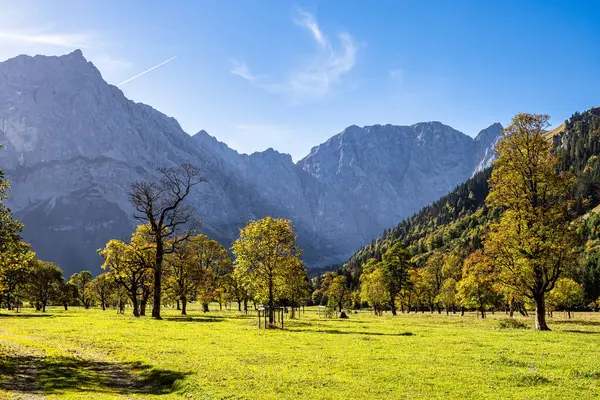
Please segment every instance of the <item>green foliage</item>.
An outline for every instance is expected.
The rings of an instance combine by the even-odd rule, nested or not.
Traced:
[[[98,302],[104,311],[108,306],[115,293],[117,284],[113,276],[110,273],[106,272],[99,275],[92,280],[90,289],[92,293],[93,298]]]
[[[61,269],[53,263],[42,261],[35,261],[29,273],[25,289],[26,297],[35,305],[36,309],[46,312],[46,307],[50,301],[55,301],[59,300],[62,293],[62,285],[64,281]]]
[[[550,292],[547,301],[556,309],[572,310],[574,308],[583,305],[584,299],[584,289],[582,285],[568,278],[560,278],[556,283],[554,287]]]
[[[545,129],[548,125],[548,115],[520,114],[515,117],[496,147],[498,155],[490,181],[490,192],[486,201],[490,207],[502,207],[504,211],[499,222],[492,223],[485,239],[485,251],[493,260],[498,273],[497,278],[500,284],[534,301],[536,306],[536,329],[547,330],[545,319],[545,294],[551,291],[560,276],[575,265],[575,237],[566,201],[568,190],[572,183],[570,174],[557,172],[558,157],[551,150],[551,144],[544,135]]]
[[[76,288],[76,298],[85,308],[89,308],[93,299],[92,285],[92,281],[93,277],[90,271],[86,270],[81,271],[72,275],[69,282]]]
[[[486,315],[486,310],[497,305],[500,297],[495,288],[495,273],[492,266],[492,260],[481,253],[477,252],[472,254],[464,261],[461,280],[457,285],[457,296],[460,302],[464,307],[478,309],[483,319]]]
[[[348,284],[347,279],[344,275],[339,275],[333,278],[325,293],[328,298],[328,305],[333,306],[338,308],[340,312],[345,308],[351,306],[352,302],[352,292]]]
[[[290,220],[266,217],[258,221],[253,221],[240,231],[240,237],[233,243],[232,250],[236,258],[235,263],[236,272],[243,283],[254,295],[256,300],[266,302],[272,311],[276,301],[291,297],[302,297],[302,287],[307,278],[307,274],[300,258],[301,252],[296,243],[296,236]],[[271,323],[275,320],[271,311],[269,317]]]
[[[383,305],[390,301],[390,297],[387,280],[381,265],[371,258],[363,270],[360,280],[360,297],[361,301],[366,302],[372,307],[374,308],[376,314],[380,314]]]
[[[410,255],[406,249],[399,243],[395,243],[383,254],[380,266],[383,278],[387,287],[387,291],[390,297],[389,302],[393,315],[396,315],[396,310],[395,299],[402,289],[406,287],[409,281],[409,273],[412,267],[410,260]]]

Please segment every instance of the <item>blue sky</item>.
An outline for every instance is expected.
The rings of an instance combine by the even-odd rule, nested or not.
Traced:
[[[471,136],[496,121],[506,124],[516,112],[542,112],[550,114],[555,126],[576,111],[600,105],[600,6],[597,1],[350,1],[318,0],[289,2],[281,0],[197,1],[12,1],[0,0],[0,60],[20,54],[63,54],[80,47],[88,59],[95,63],[109,83],[117,84],[176,56],[172,61],[121,86],[125,95],[175,117],[190,135],[203,128],[238,151],[251,152],[272,147],[300,159],[312,148],[350,125],[405,124],[437,119]]]

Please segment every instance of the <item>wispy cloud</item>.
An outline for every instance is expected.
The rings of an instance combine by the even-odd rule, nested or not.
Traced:
[[[287,96],[296,101],[310,99],[321,98],[329,94],[342,83],[342,79],[354,66],[356,62],[358,49],[352,36],[348,32],[343,32],[338,35],[337,46],[333,45],[327,36],[322,31],[313,15],[302,10],[298,10],[293,22],[309,31],[313,39],[318,46],[316,53],[310,56],[300,67],[292,69],[284,80],[276,80],[267,75],[257,75],[252,72],[245,62],[234,60],[230,72],[245,79],[254,86],[270,92]]]
[[[115,86],[119,87],[140,77],[172,61],[178,57],[176,56],[173,57],[154,66],[118,84]]]
[[[312,34],[315,40],[321,47],[325,48],[329,45],[328,40],[323,34],[318,25],[313,15],[304,11],[300,9],[297,11],[297,15],[294,21],[297,25],[304,27],[309,30]]]
[[[251,82],[257,80],[257,77],[253,75],[250,71],[248,67],[245,62],[240,62],[234,59],[231,60],[231,61],[233,65],[230,71],[233,74],[241,77]]]
[[[85,48],[90,46],[94,38],[93,35],[85,33],[61,33],[42,31],[30,31],[26,32],[22,31],[0,31],[0,42],[11,44],[26,45],[45,45],[69,48]]]

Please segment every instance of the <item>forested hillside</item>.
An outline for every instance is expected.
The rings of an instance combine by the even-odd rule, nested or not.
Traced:
[[[394,243],[399,241],[410,251],[420,266],[434,253],[455,251],[465,254],[481,248],[481,236],[487,223],[500,215],[500,210],[490,210],[484,203],[489,191],[488,180],[491,175],[492,167],[478,173],[448,194],[390,230],[386,230],[382,236],[358,251],[344,266],[346,270],[358,272],[370,257],[381,260],[382,254]],[[600,108],[593,108],[583,113],[576,113],[565,122],[563,131],[555,132],[549,137],[559,158],[559,168],[563,171],[569,171],[575,175],[576,181],[571,193],[574,204],[574,210],[577,215],[585,214],[600,202]],[[587,240],[586,233],[582,231],[582,239]]]

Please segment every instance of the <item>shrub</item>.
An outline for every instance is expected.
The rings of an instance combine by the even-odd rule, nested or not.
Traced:
[[[504,318],[499,321],[499,325],[500,329],[528,329],[528,325],[524,322],[520,320],[511,318]]]

